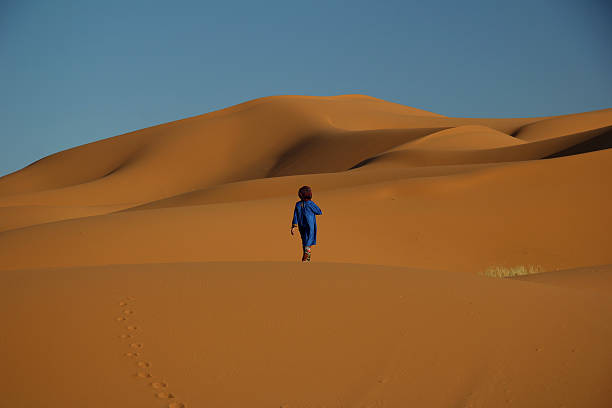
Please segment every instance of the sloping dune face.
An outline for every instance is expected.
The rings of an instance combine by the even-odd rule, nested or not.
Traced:
[[[609,235],[610,217],[604,216],[611,200],[608,176],[612,163],[608,146],[612,129],[612,109],[551,118],[507,119],[473,119],[451,118],[365,96],[347,95],[336,97],[285,96],[262,98],[211,113],[122,135],[54,154],[0,180],[0,253],[3,269],[128,263],[241,260],[292,260],[294,245],[283,235],[297,188],[305,183],[313,186],[317,201],[331,213],[321,219],[323,245],[318,254],[319,260],[415,266],[448,270],[479,270],[496,263],[538,263],[550,269],[612,263]],[[213,230],[204,226],[219,222],[226,225]],[[237,227],[248,233],[235,237]],[[350,250],[355,246],[367,246],[367,250]],[[570,151],[582,146],[581,155]],[[136,249],[125,241],[140,243]],[[491,219],[502,212],[504,217]]]
[[[0,179],[0,284],[8,335],[0,337],[0,365],[5,367],[0,383],[7,406],[139,406],[368,407],[611,406],[612,338],[612,268],[612,186],[612,109],[556,117],[504,119],[453,118],[361,95],[329,97],[283,96],[262,98],[203,115],[140,130],[57,153]],[[313,186],[314,200],[322,209],[312,264],[299,264],[302,244],[288,233],[297,189],[304,184]],[[515,281],[477,276],[491,267],[535,266],[548,273]]]

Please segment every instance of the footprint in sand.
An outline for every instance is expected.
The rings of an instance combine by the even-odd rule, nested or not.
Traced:
[[[138,362],[137,363],[138,367],[144,368],[148,368],[152,366],[151,365],[149,362],[145,361],[140,361]]]
[[[136,377],[141,378],[152,378],[152,375],[150,373],[141,371],[142,372],[137,372]]]
[[[156,381],[148,384],[156,391],[155,396],[160,399],[169,399],[174,400],[168,404],[167,408],[185,408],[185,404],[177,401],[175,401],[175,396],[167,390],[167,386],[166,382]],[[136,364],[140,370],[134,376],[137,378],[148,379],[152,379],[153,375],[149,371],[151,367],[151,362],[141,360],[136,362]],[[130,333],[122,333],[119,337],[123,339],[128,339],[133,337],[140,328],[134,325],[124,326]],[[127,320],[129,316],[133,314],[133,310],[127,309],[122,310],[122,315],[116,318],[117,321],[123,321]],[[141,353],[134,351],[124,353],[125,357],[135,358],[139,357]],[[119,306],[124,307],[128,306],[128,303],[134,300],[132,297],[127,297],[124,301],[119,302]],[[129,343],[130,348],[138,350],[143,348],[143,343]]]

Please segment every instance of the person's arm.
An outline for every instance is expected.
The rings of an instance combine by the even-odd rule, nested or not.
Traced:
[[[297,205],[294,210],[294,214],[292,222],[291,231],[291,235],[294,235],[294,228],[298,227],[298,220],[297,222],[298,216],[298,212]]]
[[[315,203],[311,201],[310,203],[312,204],[312,210],[314,214],[318,215],[322,215],[322,211],[321,210]]]

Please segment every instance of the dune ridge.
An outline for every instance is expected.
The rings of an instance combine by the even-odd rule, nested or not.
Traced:
[[[610,407],[612,396],[608,386],[612,367],[611,237],[612,109],[552,117],[512,118],[453,118],[363,95],[279,96],[260,98],[216,111],[120,135],[53,154],[0,179],[0,295],[5,333],[0,338],[0,389],[7,406],[48,407],[270,407],[560,407]],[[288,233],[298,186],[312,185],[315,200],[323,210],[312,264],[300,264],[301,244]],[[478,275],[490,266],[536,265],[545,273],[511,279],[492,279]]]
[[[442,219],[448,226],[458,223],[444,215],[452,213],[474,225],[481,234],[492,234],[467,207],[484,207],[481,213],[510,206],[517,219],[514,226],[504,225],[506,237],[493,246],[513,247],[521,230],[532,231],[534,214],[518,213],[523,208],[542,209],[559,204],[551,200],[564,200],[565,190],[584,194],[571,200],[575,206],[562,205],[557,211],[571,221],[573,211],[582,214],[575,229],[596,232],[589,238],[578,232],[566,245],[582,249],[600,263],[612,263],[612,258],[598,249],[611,241],[600,232],[611,225],[589,207],[610,205],[610,195],[601,171],[608,168],[610,150],[596,147],[609,140],[612,127],[612,109],[555,117],[515,119],[473,119],[451,118],[365,96],[348,95],[335,97],[286,96],[261,98],[215,112],[149,128],[56,153],[0,180],[0,252],[4,260],[0,269],[20,269],[33,266],[70,266],[79,258],[66,255],[67,249],[95,243],[81,241],[81,231],[98,231],[91,225],[114,225],[114,219],[131,226],[133,217],[151,217],[134,212],[154,210],[157,224],[179,222],[172,206],[199,218],[213,213],[234,218],[268,204],[277,213],[245,218],[243,225],[252,230],[263,230],[270,224],[281,230],[283,209],[299,184],[312,184],[330,209],[342,208],[342,195],[376,213],[390,212],[407,231],[418,225],[417,231],[404,237],[394,234],[389,250],[354,256],[350,261],[412,266],[428,266],[421,249],[408,252],[409,258],[402,262],[397,255],[409,235],[418,235],[420,229],[434,230],[439,235],[456,235],[439,224]],[[228,250],[210,242],[197,256],[195,247],[209,238],[198,236],[199,231],[184,230],[168,241],[164,257],[178,262],[183,256],[192,261],[218,260]],[[528,254],[537,247],[550,253],[542,262],[561,268],[585,266],[580,255],[562,257],[555,265],[557,240],[538,241],[527,236],[519,246]],[[116,256],[120,263],[156,262],[165,258],[158,253],[121,255],[108,248],[104,256],[92,254],[87,265],[97,265]],[[269,236],[272,248],[257,249],[258,259],[289,260],[289,244],[280,233]],[[467,262],[463,267],[453,267],[457,251],[445,247],[447,263],[434,262],[439,269],[485,269],[484,260]],[[47,237],[46,231],[59,232],[60,249],[44,243],[44,239],[29,238],[29,247],[20,249],[21,236]],[[440,207],[440,198],[451,208],[443,213],[425,214],[414,209],[417,202]],[[169,235],[161,229],[153,237],[133,236],[138,242],[165,240]],[[597,144],[591,153],[571,154],[571,150],[594,140]],[[101,243],[121,235],[119,226],[96,237]],[[327,254],[322,246],[321,255],[327,261],[348,260],[341,251]],[[335,236],[330,241],[341,250],[356,238]],[[555,194],[540,198],[530,184],[547,190],[556,185]],[[373,218],[362,235],[382,234]],[[509,179],[498,196],[491,197],[501,179]],[[506,261],[523,262],[529,257],[506,254]],[[552,231],[556,228],[553,220],[542,222],[542,228]],[[350,209],[334,219],[358,216]],[[195,244],[192,250],[182,244],[183,239]],[[469,238],[480,242],[486,238],[475,234]],[[541,162],[566,151],[569,155]],[[27,254],[33,249],[39,254],[35,259]],[[518,201],[512,206],[503,203],[509,199]],[[397,203],[405,204],[404,208],[393,209]],[[463,214],[457,214],[456,208],[464,208]],[[266,204],[252,200],[271,200]]]

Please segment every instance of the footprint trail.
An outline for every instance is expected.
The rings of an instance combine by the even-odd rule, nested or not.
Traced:
[[[174,394],[168,390],[168,384],[159,377],[154,376],[151,371],[152,363],[143,358],[144,344],[139,342],[126,343],[126,347],[129,347],[130,351],[124,352],[123,356],[133,361],[137,359],[134,364],[137,370],[133,377],[137,379],[147,379],[152,381],[148,383],[150,389],[154,391],[154,396],[163,400],[169,400],[168,408],[186,408],[186,405],[178,400]],[[134,315],[134,310],[128,307],[136,301],[133,297],[126,297],[118,303],[121,313],[115,320],[120,323],[127,323]],[[132,324],[124,326],[125,332],[118,335],[121,340],[131,339],[137,336],[141,331],[141,327]]]

